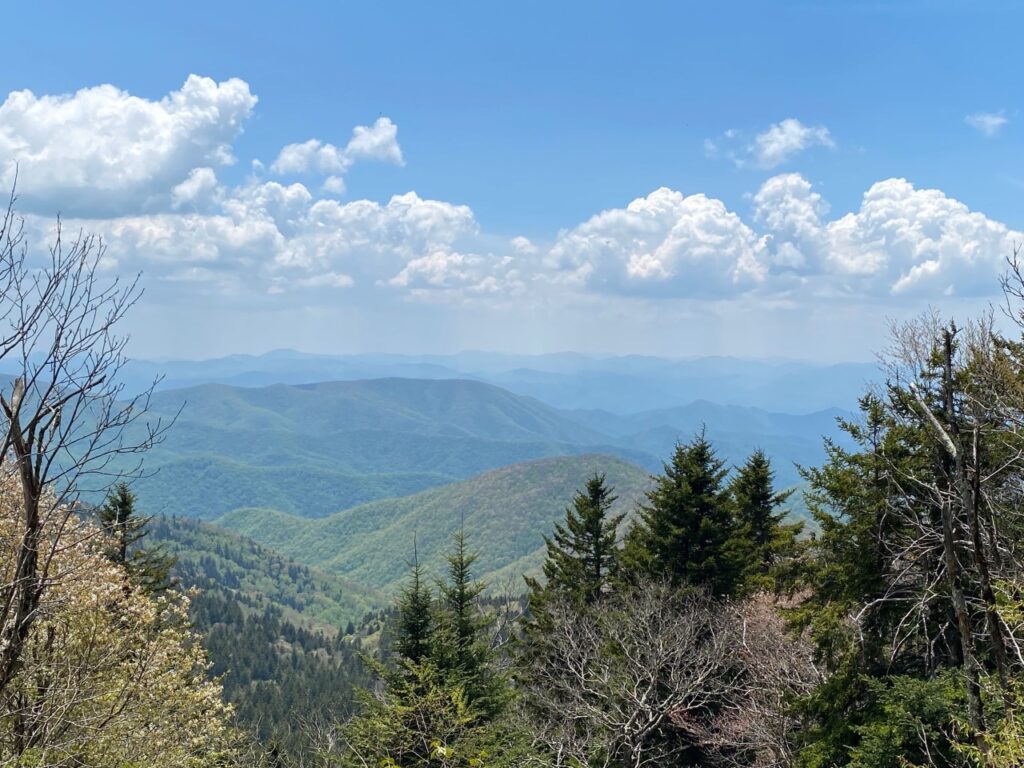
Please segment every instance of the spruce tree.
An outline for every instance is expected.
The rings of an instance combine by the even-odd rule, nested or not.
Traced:
[[[123,482],[114,485],[103,506],[96,513],[101,525],[113,541],[108,549],[108,557],[115,563],[124,567],[134,583],[150,594],[169,589],[172,583],[170,572],[174,564],[174,558],[166,554],[161,548],[143,549],[138,545],[147,534],[145,528],[152,518],[137,515],[135,509],[136,497],[127,484]]]
[[[604,475],[596,474],[586,482],[585,491],[577,491],[570,506],[566,508],[564,524],[556,524],[552,538],[545,536],[547,555],[543,568],[548,589],[571,595],[588,603],[597,600],[615,574],[618,562],[617,530],[625,514],[609,516],[608,512],[617,498],[613,493],[614,489],[606,485]]]
[[[736,526],[736,552],[742,556],[744,588],[747,592],[775,588],[773,573],[785,559],[794,555],[797,548],[797,537],[802,527],[800,523],[786,525],[783,521],[786,512],[778,510],[791,495],[792,491],[777,492],[774,488],[774,473],[769,458],[759,448],[746,461],[729,484],[729,492],[733,502]]]
[[[485,585],[473,579],[472,568],[478,556],[469,551],[464,530],[460,529],[453,537],[453,549],[447,557],[448,567],[447,580],[439,585],[439,602],[434,639],[433,662],[450,680],[461,688],[468,702],[486,717],[494,716],[504,705],[504,682],[493,670],[493,655],[487,631],[492,620],[480,610],[479,600]]]
[[[627,578],[665,580],[673,584],[705,588],[715,595],[732,595],[738,583],[740,566],[734,543],[734,524],[728,492],[723,483],[727,472],[702,430],[689,444],[678,444],[670,462],[665,465],[664,474],[655,478],[655,487],[646,494],[647,501],[640,509],[639,519],[627,535],[622,559]]]
[[[433,616],[433,600],[431,591],[422,578],[422,568],[419,562],[415,538],[413,561],[410,567],[410,581],[403,591],[398,602],[398,626],[395,650],[404,658],[414,663],[418,663],[429,655],[432,648]]]

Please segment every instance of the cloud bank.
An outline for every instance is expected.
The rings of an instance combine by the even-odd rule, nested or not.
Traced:
[[[236,78],[219,82],[192,74],[179,89],[152,101],[106,84],[55,97],[14,91],[0,107],[0,175],[9,186],[17,168],[22,207],[41,242],[57,209],[65,212],[69,224],[101,234],[108,246],[107,267],[146,273],[148,281],[181,295],[260,297],[268,301],[332,301],[331,296],[434,303],[552,304],[601,298],[666,302],[757,300],[790,302],[883,300],[900,301],[993,294],[1005,258],[1024,236],[937,189],[921,189],[905,178],[883,179],[869,187],[854,211],[835,213],[809,180],[796,172],[771,176],[759,182],[742,211],[704,193],[661,187],[545,236],[509,236],[484,231],[469,206],[400,190],[385,201],[343,200],[345,173],[357,162],[405,163],[395,123],[385,116],[353,129],[343,147],[316,138],[283,147],[268,167],[273,179],[256,174],[230,185],[220,178],[234,161],[234,143],[259,102],[246,83]],[[787,118],[742,144],[743,162],[768,170],[810,148],[835,146],[828,129]]]

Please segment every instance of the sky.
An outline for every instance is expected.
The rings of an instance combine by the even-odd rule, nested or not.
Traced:
[[[289,3],[65,4],[38,0],[14,10],[0,80],[0,185],[9,190],[17,173],[18,209],[34,249],[46,246],[58,212],[67,231],[101,236],[105,277],[141,275],[146,294],[124,323],[134,356],[197,358],[286,347],[324,353],[493,351],[782,357],[827,361],[868,358],[884,345],[887,322],[934,308],[962,317],[997,301],[1005,260],[1024,239],[1024,130],[1019,37],[1024,11],[1019,3],[888,0],[857,2]]]

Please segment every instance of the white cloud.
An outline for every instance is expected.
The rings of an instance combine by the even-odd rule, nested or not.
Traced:
[[[510,244],[515,252],[518,254],[528,256],[538,253],[538,248],[527,238],[523,236],[516,236],[510,240]]]
[[[755,217],[768,231],[772,268],[778,273],[793,272],[812,276],[818,291],[856,295],[911,295],[926,296],[991,294],[997,288],[997,278],[1015,242],[1024,241],[1024,233],[1015,232],[935,189],[917,189],[905,179],[890,179],[876,183],[864,195],[859,209],[828,222],[822,220],[827,208],[805,179],[793,173],[768,180],[755,196]]]
[[[218,83],[209,78],[190,75],[182,87],[156,102],[134,96],[109,84],[83,89],[73,94],[38,96],[27,90],[11,92],[0,107],[0,184],[9,189],[17,169],[22,207],[52,213],[58,208],[67,214],[110,214],[166,208],[170,203],[170,189],[185,180],[193,169],[233,163],[231,146],[258,101],[243,80],[231,79]]]
[[[177,209],[188,207],[196,209],[207,207],[218,199],[221,192],[214,169],[207,167],[193,169],[185,180],[172,188],[171,193],[172,208]]]
[[[990,138],[996,136],[1010,120],[1001,113],[995,113],[979,112],[965,116],[965,123],[977,130],[985,136]]]
[[[767,180],[753,197],[753,222],[750,226],[718,200],[662,188],[619,209],[609,210],[560,235],[546,257],[546,268],[563,281],[601,292],[696,298],[737,297],[753,292],[763,298],[778,296],[828,297],[986,295],[994,293],[1004,260],[1024,235],[984,216],[938,190],[918,189],[902,178],[877,182],[866,192],[858,210],[828,221],[828,204],[800,174],[783,174]]]
[[[290,144],[283,148],[271,166],[273,172],[281,175],[304,172],[314,170],[324,173],[337,174],[344,173],[352,163],[342,150],[331,144],[326,144],[316,139],[311,139],[305,142]]]
[[[634,200],[624,209],[607,210],[560,236],[549,253],[549,264],[580,283],[602,290],[665,294],[679,296],[712,296],[741,291],[764,279],[765,268],[762,263],[763,243],[747,225],[720,201],[701,194],[686,196],[676,191],[661,187],[646,197]]]
[[[342,176],[329,176],[324,182],[322,186],[324,191],[330,194],[337,195],[341,195],[345,193],[346,189],[346,185]]]
[[[395,125],[386,118],[356,129],[343,150],[316,140],[287,147],[275,162],[276,169],[315,169],[327,175],[320,189],[259,179],[261,165],[241,186],[225,186],[216,169],[233,155],[231,143],[256,102],[244,82],[189,77],[182,89],[159,101],[145,101],[107,85],[56,98],[15,92],[0,108],[0,163],[23,157],[21,190],[31,201],[29,227],[40,236],[53,224],[48,213],[59,207],[70,213],[66,226],[102,234],[109,248],[104,266],[130,272],[143,268],[152,282],[173,282],[177,290],[254,297],[349,288],[352,297],[413,296],[447,301],[514,296],[559,305],[570,300],[602,302],[610,295],[725,302],[755,295],[761,301],[859,300],[865,297],[931,297],[993,294],[1005,257],[1023,236],[936,189],[918,189],[902,178],[877,182],[865,193],[857,210],[836,216],[807,179],[793,172],[768,178],[751,198],[751,215],[745,218],[715,198],[660,188],[621,207],[605,210],[545,241],[482,232],[470,207],[406,192],[384,202],[332,199],[344,191],[344,172],[359,159],[402,163]],[[770,165],[812,144],[832,145],[826,130],[786,120],[749,142],[730,130],[718,140]]]
[[[845,215],[829,224],[830,262],[834,271],[841,275],[862,276],[893,294],[927,296],[992,294],[997,285],[996,279],[1015,243],[1024,240],[1024,233],[1013,231],[936,189],[917,189],[904,179],[890,179],[873,185],[865,194],[859,211]]]
[[[337,193],[343,189],[342,175],[358,160],[373,160],[400,165],[405,164],[397,138],[397,127],[388,117],[380,117],[370,126],[356,126],[348,144],[343,148],[315,139],[284,146],[270,168],[276,174],[283,175],[315,171],[324,174],[330,174],[331,192]]]
[[[217,186],[214,177],[199,168],[173,193],[183,212],[87,219],[69,218],[65,225],[100,234],[108,244],[108,266],[126,271],[144,269],[152,276],[176,282],[198,282],[209,276],[209,283],[234,292],[244,283],[256,290],[280,293],[296,289],[386,285],[421,290],[433,288],[481,291],[491,286],[508,285],[511,256],[483,257],[456,251],[458,241],[476,236],[478,227],[469,207],[421,198],[413,192],[394,196],[384,205],[365,200],[345,203],[314,197],[304,185],[255,182],[227,191]],[[30,220],[38,239],[43,240],[50,224],[46,217],[34,216]],[[428,265],[439,253],[449,254],[449,274]],[[196,212],[190,202],[204,196],[211,201],[212,211]]]
[[[371,159],[403,166],[404,161],[400,147],[397,140],[397,127],[388,117],[379,117],[372,126],[356,126],[353,130],[353,135],[345,149],[345,155],[352,160],[363,159]]]
[[[771,169],[787,161],[795,155],[814,146],[834,147],[835,144],[827,128],[823,126],[806,126],[797,119],[789,118],[771,126],[765,131],[756,136],[750,151],[758,166],[762,168]]]
[[[813,273],[819,271],[828,251],[828,243],[822,219],[829,208],[819,194],[813,191],[811,184],[799,174],[792,173],[775,176],[765,182],[754,196],[754,221],[765,229],[768,235],[766,242],[769,263],[775,271],[788,270],[803,273]]]
[[[387,283],[393,286],[410,289],[414,294],[422,294],[428,291],[439,289],[457,293],[460,297],[478,295],[499,295],[507,296],[520,292],[524,287],[511,257],[484,256],[477,254],[438,249],[408,262],[402,270]]]

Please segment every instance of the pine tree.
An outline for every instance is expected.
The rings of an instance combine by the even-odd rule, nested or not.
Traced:
[[[147,534],[146,527],[152,518],[137,515],[135,511],[136,496],[125,482],[120,482],[114,486],[102,507],[98,508],[97,515],[101,525],[111,538],[112,543],[107,556],[117,564],[123,566],[134,582],[149,594],[167,590],[172,584],[170,573],[175,561],[160,548],[144,549],[138,545]]]
[[[433,617],[428,618],[432,631],[424,634],[423,608],[431,605],[414,557],[412,578],[400,604],[399,646],[405,662],[396,670],[372,659],[367,660],[381,682],[375,693],[362,692],[362,711],[342,726],[341,737],[346,749],[340,764],[344,766],[491,766],[505,768],[526,764],[531,750],[528,737],[519,724],[506,717],[512,693],[505,674],[498,669],[489,636],[491,622],[479,608],[483,585],[472,578],[472,567],[477,557],[468,550],[464,530],[454,536],[446,581],[441,583]],[[411,656],[422,651],[421,640],[429,634],[428,652],[415,661]]]
[[[729,492],[733,503],[736,523],[736,551],[740,554],[743,565],[744,590],[748,592],[776,587],[773,573],[786,559],[796,554],[798,536],[803,524],[784,524],[785,512],[778,509],[792,495],[792,491],[776,492],[774,488],[774,473],[769,460],[763,451],[758,449],[747,460],[729,484]]]
[[[528,680],[537,665],[543,666],[548,637],[555,628],[555,620],[549,608],[552,600],[568,596],[580,611],[595,606],[617,576],[619,561],[617,532],[625,514],[609,516],[608,511],[617,499],[612,488],[605,484],[605,475],[594,475],[586,484],[585,491],[576,491],[571,504],[565,508],[565,524],[556,524],[554,536],[545,538],[547,553],[543,566],[544,582],[531,577],[524,579],[530,590],[528,598],[528,610],[521,622],[522,633],[515,647],[521,679]]]
[[[553,537],[545,537],[547,555],[543,569],[548,589],[572,595],[588,603],[597,600],[616,573],[618,562],[617,531],[625,515],[608,516],[608,512],[617,499],[613,493],[614,489],[605,484],[605,476],[596,474],[586,482],[585,491],[577,491],[570,506],[566,508],[564,524],[556,524]]]
[[[478,556],[468,550],[464,529],[460,529],[453,537],[453,549],[447,557],[448,567],[448,579],[439,585],[439,604],[436,619],[437,630],[434,634],[433,660],[440,670],[451,677],[453,683],[461,687],[468,703],[488,717],[495,715],[504,705],[504,681],[493,670],[493,655],[487,631],[492,620],[480,610],[479,599],[485,587],[483,583],[475,581],[472,576],[472,568]]]
[[[702,430],[689,444],[677,444],[675,451],[662,476],[655,478],[655,488],[647,493],[647,502],[641,507],[639,519],[627,535],[622,558],[627,579],[645,578],[668,581],[673,584],[702,587],[717,595],[732,594],[737,586],[740,566],[734,546],[734,525],[728,491],[722,484],[727,472]]]
[[[398,626],[395,650],[405,659],[417,664],[431,653],[433,638],[433,599],[431,591],[422,578],[422,568],[419,562],[415,538],[413,561],[410,567],[410,581],[400,596],[397,607],[398,613]]]

